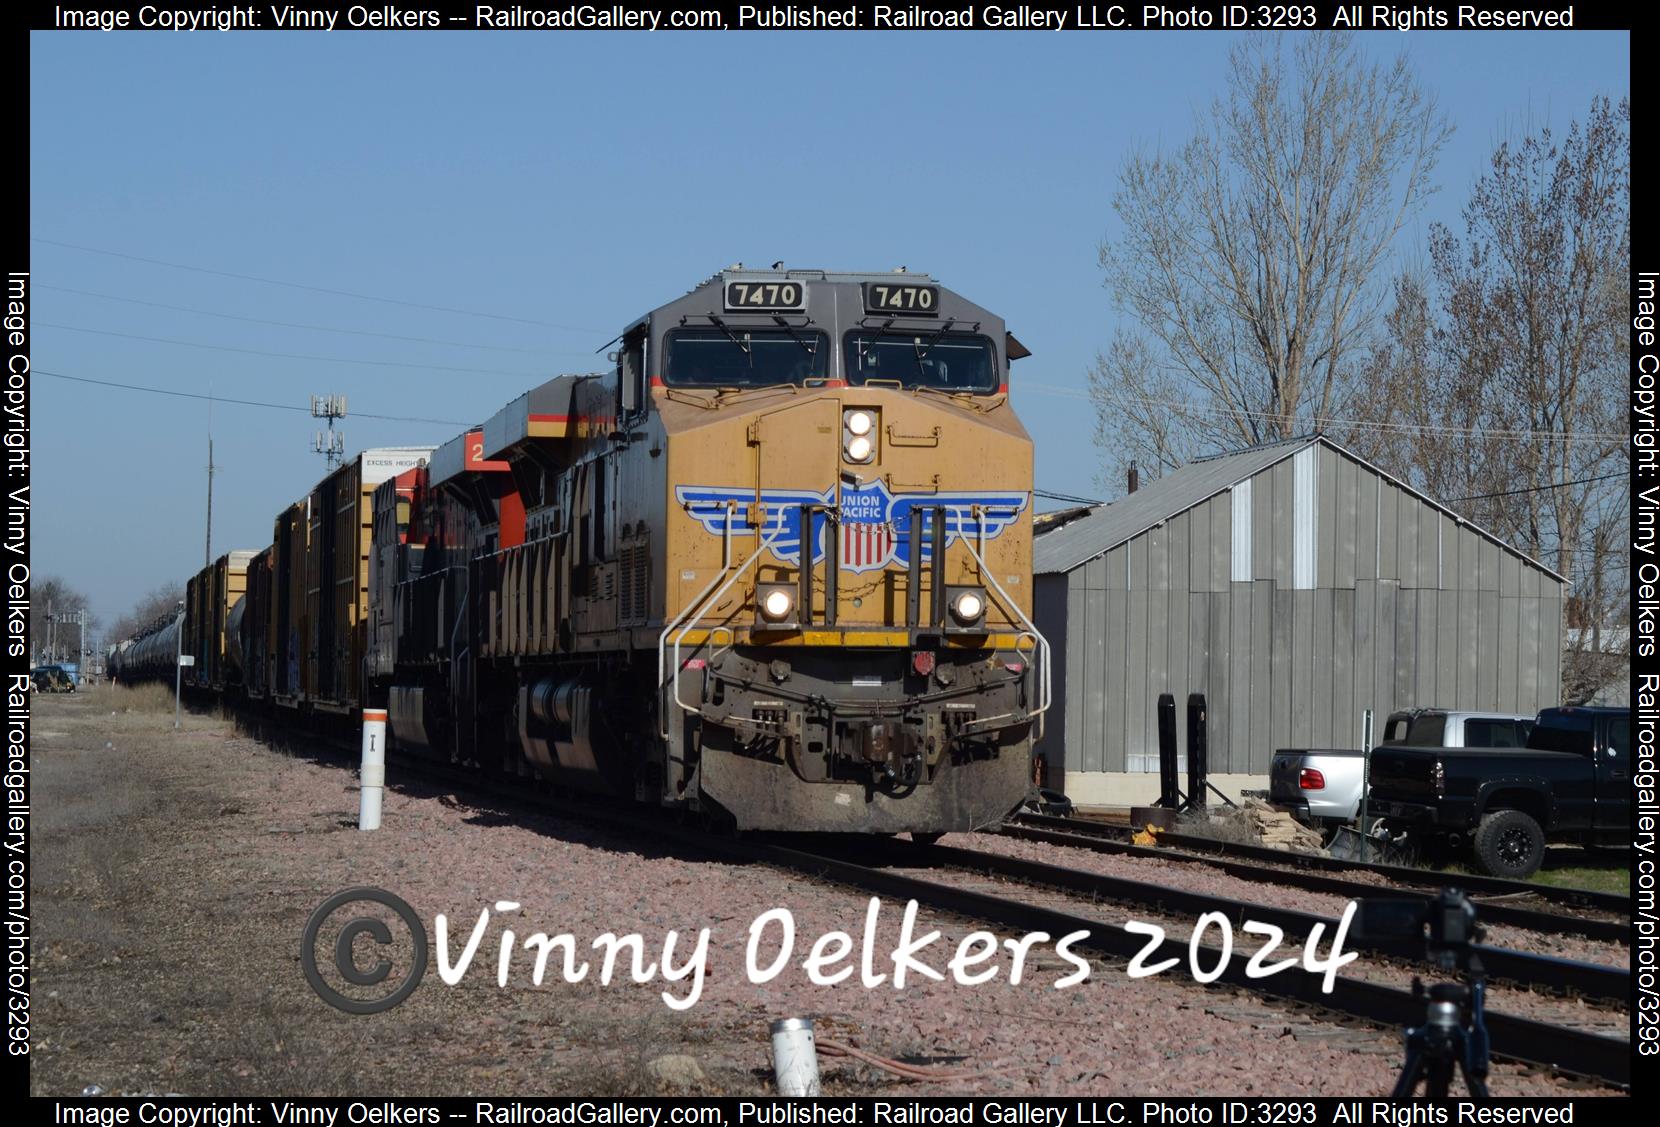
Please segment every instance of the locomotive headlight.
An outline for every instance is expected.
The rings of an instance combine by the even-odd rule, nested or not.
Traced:
[[[864,436],[869,434],[874,424],[873,420],[870,414],[864,411],[855,410],[847,413],[845,423],[848,432],[854,436]]]
[[[758,607],[761,618],[769,624],[785,624],[794,618],[796,594],[792,586],[780,584],[762,584],[758,591]]]
[[[947,587],[946,592],[946,604],[951,620],[947,625],[947,630],[974,631],[983,629],[986,606],[985,592],[981,587]]]
[[[861,435],[856,435],[849,438],[845,446],[845,454],[848,461],[856,463],[864,463],[870,461],[873,451],[873,445],[869,437]]]

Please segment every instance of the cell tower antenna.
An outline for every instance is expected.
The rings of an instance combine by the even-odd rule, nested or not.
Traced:
[[[311,397],[311,413],[314,418],[326,419],[328,430],[314,432],[313,443],[314,452],[324,455],[328,466],[331,471],[343,463],[344,439],[343,433],[335,430],[335,421],[347,415],[347,400],[343,394]]]

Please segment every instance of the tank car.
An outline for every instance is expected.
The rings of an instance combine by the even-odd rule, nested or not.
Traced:
[[[1027,793],[1035,731],[1050,700],[1048,646],[1031,621],[1031,443],[1009,401],[1009,363],[1027,354],[998,317],[923,274],[729,269],[628,324],[604,374],[559,376],[528,392],[376,492],[368,580],[363,703],[388,707],[393,738],[404,749],[508,773],[535,772],[566,786],[692,810],[736,829],[934,834],[995,824]]]

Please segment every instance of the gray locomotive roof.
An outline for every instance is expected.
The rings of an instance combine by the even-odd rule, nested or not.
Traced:
[[[1476,533],[1562,582],[1565,578],[1500,539],[1327,438],[1315,433],[1195,460],[1113,502],[1090,509],[1085,515],[1065,521],[1047,531],[1037,528],[1034,541],[1033,572],[1040,575],[1067,572],[1117,546],[1311,446],[1323,444],[1393,483],[1420,501],[1456,519]]]

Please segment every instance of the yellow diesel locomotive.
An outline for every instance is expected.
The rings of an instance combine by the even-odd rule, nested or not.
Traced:
[[[1050,699],[1048,646],[1031,621],[1032,447],[1009,401],[1009,363],[1027,354],[999,318],[922,274],[729,269],[636,320],[621,333],[607,373],[555,377],[434,451],[368,451],[278,518],[273,545],[248,560],[242,606],[220,611],[217,583],[209,606],[243,680],[234,690],[267,706],[335,716],[366,706],[387,708],[394,745],[411,754],[697,812],[734,829],[934,834],[995,824],[1028,793],[1033,739]]]

